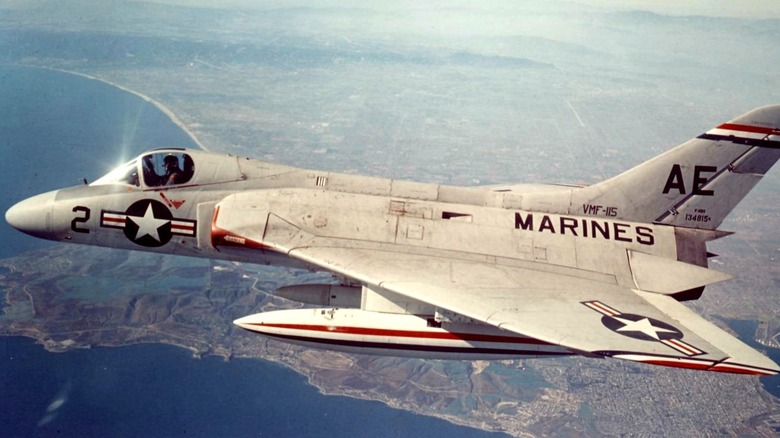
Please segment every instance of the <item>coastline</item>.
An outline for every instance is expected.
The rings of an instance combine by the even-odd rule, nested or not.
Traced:
[[[203,151],[210,151],[188,127],[184,122],[175,115],[175,113],[160,102],[144,94],[108,80],[84,73],[53,67],[40,66],[20,64],[0,64],[4,66],[11,67],[31,68],[52,71],[81,77],[87,79],[97,81],[131,94],[153,105],[162,112],[176,125],[191,138],[194,143]]]
[[[330,395],[337,395],[360,399],[371,399],[379,401],[396,408],[415,411],[403,402],[403,398],[397,397],[393,394],[380,392],[371,386],[363,393],[357,390],[353,393],[328,392],[328,379],[310,367],[297,368],[288,360],[289,356],[281,356],[261,357],[238,355],[233,355],[231,350],[216,351],[206,337],[200,339],[177,336],[176,332],[163,332],[151,329],[135,327],[117,327],[117,330],[129,330],[134,332],[135,337],[128,338],[127,342],[114,344],[106,343],[102,339],[93,344],[81,345],[70,339],[66,339],[62,342],[52,341],[27,334],[36,332],[21,333],[13,336],[21,336],[33,338],[48,351],[52,352],[83,348],[88,349],[94,347],[118,347],[142,344],[164,344],[177,346],[191,351],[193,358],[203,358],[209,356],[219,356],[226,359],[239,358],[259,359],[281,364],[306,377],[309,384],[317,388],[320,393]],[[204,148],[195,137],[175,115],[163,105],[146,96],[124,87],[99,78],[80,73],[53,68],[35,67],[40,69],[66,73],[76,76],[99,81],[141,98],[146,102],[151,103],[169,117],[172,122],[181,129],[199,146]],[[462,424],[446,418],[446,411],[441,411],[435,415],[428,413],[416,412],[420,414],[436,416],[456,424]],[[164,336],[178,340],[171,342],[155,339],[153,335]],[[194,347],[185,343],[179,344],[178,341],[197,341]],[[621,364],[609,365],[610,369],[623,369]],[[332,386],[340,391],[344,391],[346,387]],[[203,326],[205,333],[214,326]],[[204,345],[207,349],[199,350],[198,345]],[[553,368],[555,364],[551,364],[544,367]],[[366,398],[354,394],[365,394]],[[468,397],[470,393],[462,393]],[[479,429],[480,426],[470,425]],[[460,419],[467,417],[454,417]],[[229,357],[224,356],[227,352]],[[54,332],[47,334],[58,334]],[[69,332],[59,332],[63,334]]]

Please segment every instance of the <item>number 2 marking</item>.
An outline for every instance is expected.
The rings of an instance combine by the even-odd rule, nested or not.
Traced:
[[[71,221],[71,230],[75,232],[82,233],[88,233],[91,231],[87,228],[83,228],[78,224],[84,224],[90,219],[90,215],[91,211],[88,207],[80,206],[75,206],[72,211],[75,212],[82,212],[84,216],[78,215]]]

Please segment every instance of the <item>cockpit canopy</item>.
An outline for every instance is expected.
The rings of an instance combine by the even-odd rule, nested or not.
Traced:
[[[172,150],[153,151],[122,165],[95,181],[91,185],[123,184],[139,187],[143,186],[150,188],[168,186],[178,186],[190,182],[195,172],[196,167],[194,161],[190,155],[182,151]]]

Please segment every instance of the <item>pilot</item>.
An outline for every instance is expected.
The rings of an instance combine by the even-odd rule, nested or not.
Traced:
[[[164,185],[172,185],[179,184],[184,182],[184,176],[179,166],[179,159],[174,155],[169,153],[164,159],[164,163],[165,173],[162,179],[163,179]]]

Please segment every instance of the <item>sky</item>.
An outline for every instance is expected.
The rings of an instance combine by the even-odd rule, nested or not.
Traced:
[[[404,0],[392,2],[365,0],[323,0],[307,1],[295,0],[282,2],[262,0],[139,0],[158,3],[186,5],[196,7],[266,9],[303,7],[324,8],[338,7],[345,8],[358,8],[382,10],[424,10],[471,9],[484,11],[497,10],[521,11],[529,8],[531,2],[535,10],[546,5],[552,9],[575,8],[579,5],[604,9],[627,10],[644,10],[660,14],[677,16],[696,15],[719,17],[764,18],[780,18],[780,10],[777,0],[684,0],[549,0],[529,2],[520,2],[508,0],[496,1],[448,1],[444,0],[420,2],[413,0]]]

